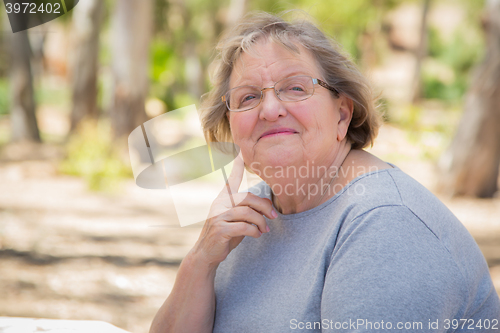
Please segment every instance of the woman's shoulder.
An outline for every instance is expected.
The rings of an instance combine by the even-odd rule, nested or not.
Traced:
[[[433,235],[446,242],[448,234],[452,231],[468,234],[465,228],[452,212],[433,193],[394,164],[388,163],[391,168],[377,169],[363,174],[352,180],[343,190],[342,199],[349,208],[350,213],[348,220],[352,221],[375,210],[390,220],[392,215],[400,215],[402,211],[407,211],[415,223],[423,224]]]
[[[479,248],[471,235],[454,214],[430,191],[395,165],[391,164],[391,168],[365,173],[354,180],[344,189],[345,193],[344,201],[350,205],[338,237],[339,244],[348,239],[363,237],[367,237],[374,240],[380,246],[389,248],[400,240],[405,240],[394,248],[406,249],[409,256],[416,248],[423,249],[423,253],[430,256],[440,252],[447,263],[456,269],[468,284],[475,280],[475,274],[479,271],[487,272],[487,266],[484,258]]]
[[[349,201],[354,201],[367,210],[375,209],[380,206],[405,206],[409,208],[417,215],[429,208],[429,204],[436,210],[444,212],[449,212],[438,198],[422,185],[395,165],[384,161],[373,155],[365,151],[359,150],[354,150],[350,152],[350,157],[346,162],[345,170],[342,176],[344,179],[344,186],[340,194],[348,197]]]

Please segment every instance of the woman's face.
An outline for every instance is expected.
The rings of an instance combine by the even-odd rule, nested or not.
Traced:
[[[241,148],[245,163],[256,172],[261,171],[264,167],[295,166],[305,165],[309,160],[310,165],[331,165],[338,151],[339,143],[345,137],[352,112],[352,102],[343,96],[336,98],[326,88],[316,85],[314,95],[304,101],[294,102],[284,102],[278,99],[272,89],[264,91],[264,97],[262,103],[254,109],[242,112],[227,112],[234,142]],[[271,41],[259,41],[254,46],[257,56],[245,53],[237,60],[230,78],[230,88],[245,85],[253,85],[261,87],[270,87],[283,78],[299,75],[306,75],[316,78],[323,79],[311,53],[300,45],[300,54],[292,53],[281,46]]]

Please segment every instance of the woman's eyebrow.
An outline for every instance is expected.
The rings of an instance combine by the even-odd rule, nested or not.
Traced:
[[[287,74],[280,75],[276,80],[275,78],[274,82],[277,82],[286,78],[294,76],[305,75],[313,77],[316,75],[309,72],[311,71],[309,71],[301,69],[297,69],[299,70],[295,70],[288,72],[286,70],[283,72]],[[252,82],[252,78],[244,78],[239,81],[238,84],[234,85],[235,86],[231,88],[242,86],[251,85],[261,87],[263,87],[261,82],[259,85],[254,82],[258,80],[256,80]],[[262,82],[260,79],[257,81]]]
[[[314,77],[314,74],[310,73],[309,71],[300,69],[301,70],[294,70],[287,73],[289,74],[284,75],[280,78],[277,80],[281,80],[285,78],[294,76],[305,75]]]

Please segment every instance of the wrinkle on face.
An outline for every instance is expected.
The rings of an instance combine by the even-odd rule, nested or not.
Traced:
[[[228,112],[235,143],[241,147],[246,164],[257,161],[265,165],[299,165],[308,161],[315,161],[321,163],[331,160],[337,136],[337,126],[339,119],[338,109],[340,102],[332,96],[328,90],[316,85],[314,95],[308,99],[300,102],[283,102],[278,99],[272,90],[266,90],[262,103],[254,109],[238,113]],[[308,75],[314,78],[322,78],[314,56],[306,49],[298,45],[300,52],[296,54],[276,43],[262,40],[254,44],[255,51],[262,56],[245,53],[237,60],[230,78],[230,88],[245,85],[253,85],[261,87],[270,87],[283,78],[296,75]],[[293,128],[299,134],[287,135],[282,137],[259,139],[260,135],[273,126]],[[263,117],[267,112],[275,116],[281,113],[278,117]]]
[[[235,83],[234,79],[241,78],[245,70],[250,71],[253,69],[246,67],[245,59],[249,57],[255,58],[266,59],[266,55],[261,52],[260,47],[261,45],[271,43],[282,48],[286,52],[288,53],[288,56],[292,56],[296,59],[297,56],[300,56],[300,50],[301,49],[297,48],[297,52],[290,50],[283,45],[274,42],[268,36],[264,36],[257,39],[251,47],[247,50],[242,52],[241,56],[236,60],[234,64],[232,73],[230,77],[230,89],[238,86],[245,85],[254,85],[259,86],[259,84],[255,84]],[[263,67],[267,68],[271,67],[276,61],[274,62],[266,63]],[[275,82],[280,80],[280,78],[273,78]],[[262,82],[259,83],[262,85]]]
[[[242,85],[254,85],[264,87],[272,86],[276,82],[290,75],[280,75],[280,63],[288,60],[297,63],[300,69],[301,58],[300,57],[301,53],[294,54],[289,52],[286,48],[278,44],[261,40],[256,43],[253,50],[258,56],[244,52],[235,63],[230,79],[230,89]],[[280,59],[271,59],[262,54],[259,49],[261,49],[263,45],[268,45],[271,43],[281,49],[280,52],[282,56]],[[266,86],[264,82],[258,82],[259,74],[261,79],[262,78],[266,79],[272,83]],[[270,76],[263,75],[266,70],[274,74]],[[259,63],[255,63],[255,61],[260,59],[263,60]]]

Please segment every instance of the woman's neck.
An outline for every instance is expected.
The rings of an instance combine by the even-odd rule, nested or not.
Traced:
[[[272,192],[272,200],[274,205],[279,212],[283,214],[293,214],[309,210],[325,202],[342,188],[340,180],[342,177],[341,167],[351,149],[349,143],[343,142],[335,155],[331,160],[321,164],[307,161],[298,167],[285,168],[278,170],[271,176],[264,179],[271,188]]]

